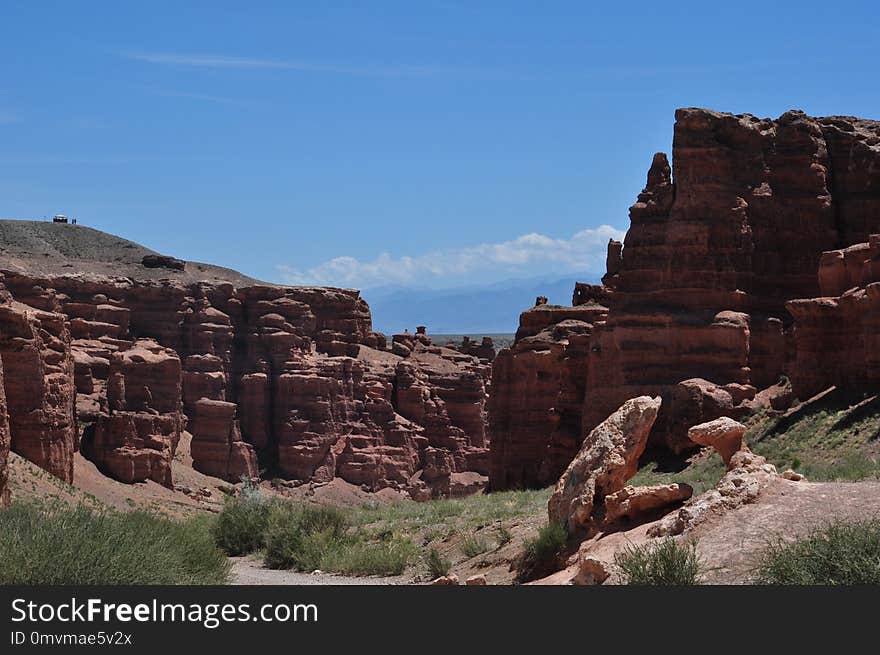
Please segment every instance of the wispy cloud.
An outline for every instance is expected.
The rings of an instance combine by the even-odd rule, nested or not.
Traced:
[[[553,272],[588,271],[603,270],[608,239],[622,239],[624,232],[609,225],[602,225],[596,228],[581,230],[568,239],[553,238],[539,233],[526,234],[509,241],[433,251],[421,255],[394,257],[385,252],[369,262],[346,256],[337,257],[305,270],[286,265],[278,266],[283,281],[289,284],[320,285],[367,288],[391,284],[435,284],[447,281],[452,283],[479,275],[484,281],[488,277],[500,279],[514,275],[535,275]]]
[[[161,89],[151,89],[150,92],[158,96],[170,97],[187,99],[227,105],[244,106],[248,104],[237,99],[221,96],[191,92]]]
[[[478,77],[507,77],[505,73],[474,68],[466,68],[402,64],[356,66],[300,60],[243,57],[214,54],[125,51],[115,53],[120,56],[133,60],[151,64],[191,68],[229,69],[236,70],[282,70],[317,73],[370,76],[415,76],[448,75]]]

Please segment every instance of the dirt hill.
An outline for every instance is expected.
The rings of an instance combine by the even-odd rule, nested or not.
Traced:
[[[160,254],[137,243],[85,226],[44,221],[0,220],[0,269],[32,275],[94,274],[129,277],[133,279],[174,279],[184,283],[203,281],[233,283],[236,287],[254,284],[259,282],[232,269],[196,262],[184,262],[183,270],[162,266],[151,268],[144,265],[144,258]]]

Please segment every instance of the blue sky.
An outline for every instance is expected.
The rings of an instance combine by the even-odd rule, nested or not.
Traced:
[[[401,2],[241,3],[207,2],[4,2],[0,17],[0,217],[38,218],[60,212],[179,257],[227,265],[265,280],[373,287],[388,283],[416,286],[446,286],[602,268],[606,240],[627,228],[627,209],[643,185],[653,152],[670,149],[674,108],[694,105],[774,117],[793,107],[820,115],[844,113],[879,118],[877,77],[880,12],[873,3],[775,3]]]

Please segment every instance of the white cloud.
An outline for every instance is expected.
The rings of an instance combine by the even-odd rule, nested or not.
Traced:
[[[607,224],[601,226],[580,231],[568,239],[553,238],[539,233],[529,233],[509,241],[433,251],[421,255],[394,257],[384,252],[371,261],[362,261],[349,256],[340,256],[304,270],[287,265],[278,266],[283,281],[288,284],[315,285],[367,288],[391,284],[425,286],[448,286],[478,279],[483,282],[497,281],[506,277],[545,274],[554,272],[603,271],[608,239],[622,240],[624,232]]]

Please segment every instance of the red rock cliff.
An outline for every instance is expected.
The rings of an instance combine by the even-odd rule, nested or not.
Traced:
[[[11,293],[0,306],[0,356],[7,371],[15,371],[14,383],[6,376],[13,449],[59,476],[71,480],[73,451],[79,446],[73,410],[75,388],[77,414],[85,428],[83,451],[105,473],[126,483],[150,479],[172,487],[171,460],[182,429],[191,430],[193,466],[200,471],[232,481],[266,472],[297,480],[327,481],[337,476],[374,489],[392,485],[421,496],[455,491],[449,480],[425,483],[417,474],[425,465],[427,448],[438,447],[449,453],[452,476],[469,471],[478,475],[488,473],[484,412],[489,367],[477,356],[432,346],[426,334],[402,356],[385,351],[385,337],[372,331],[369,307],[354,290],[184,281],[170,278],[146,279],[89,274],[45,275],[7,270],[5,284]],[[415,380],[426,400],[421,421],[404,415],[414,410],[405,390]]]
[[[599,293],[608,307],[607,318],[592,323],[585,359],[569,374],[561,362],[544,364],[553,358],[523,357],[519,341],[544,324],[526,313],[521,321],[518,344],[498,356],[489,416],[492,451],[492,487],[545,484],[560,472],[543,454],[554,427],[548,418],[563,405],[552,398],[566,385],[583,388],[580,428],[571,434],[578,441],[630,397],[661,394],[664,400],[650,438],[677,451],[695,447],[687,438],[687,422],[712,419],[720,412],[730,415],[759,388],[771,385],[786,368],[786,351],[791,352],[791,319],[786,300],[820,295],[816,272],[823,252],[867,239],[880,225],[880,123],[847,117],[813,118],[794,110],[774,120],[695,109],[676,111],[672,168],[664,154],[656,154],[648,174],[647,184],[630,211],[631,224],[623,245],[610,243],[604,288],[578,285],[573,298],[577,304],[589,293]],[[519,402],[509,402],[505,395],[516,380],[540,379],[545,391],[520,393]],[[826,277],[849,275],[849,267],[836,265]],[[531,424],[544,425],[526,430],[515,427]]]

